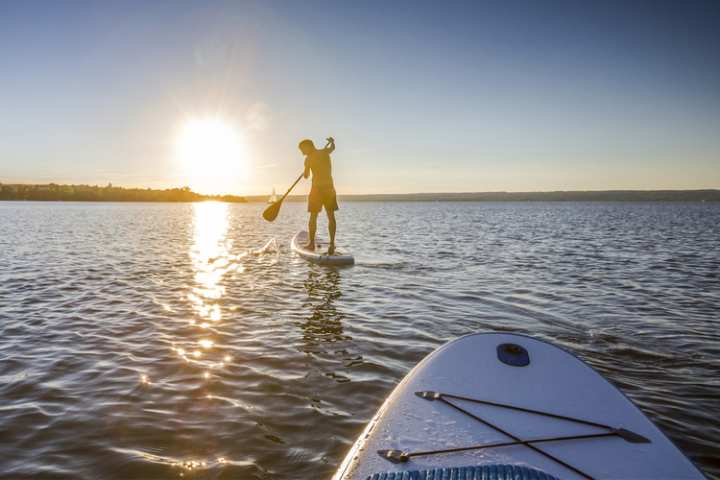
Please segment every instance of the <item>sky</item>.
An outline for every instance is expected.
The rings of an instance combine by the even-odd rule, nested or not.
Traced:
[[[74,183],[164,188],[187,185],[202,193],[264,194],[286,189],[303,169],[298,141],[309,137],[321,146],[329,135],[337,139],[333,171],[338,193],[375,193],[720,188],[720,3],[716,1],[475,1],[471,2],[277,1],[33,1],[0,3],[0,183]],[[204,136],[195,125],[222,125]]]

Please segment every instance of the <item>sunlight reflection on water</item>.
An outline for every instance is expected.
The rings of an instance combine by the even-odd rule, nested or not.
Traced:
[[[220,283],[230,267],[228,256],[233,242],[226,237],[228,226],[228,205],[223,203],[210,202],[194,203],[194,243],[191,248],[190,253],[195,271],[195,280],[197,284],[188,298],[195,306],[196,310],[200,317],[217,322],[221,317],[221,307],[219,301],[225,292],[224,288]]]
[[[239,267],[235,260],[242,257],[230,255],[233,243],[227,236],[229,221],[228,204],[216,202],[193,203],[193,242],[189,250],[189,255],[192,261],[195,284],[187,297],[197,317],[190,319],[190,325],[198,328],[196,344],[189,343],[188,338],[183,338],[186,347],[174,347],[175,351],[188,363],[197,367],[198,373],[204,382],[205,398],[209,400],[215,398],[211,390],[212,368],[217,375],[219,370],[224,368],[232,358],[229,354],[224,353],[213,337],[208,335],[210,327],[219,328],[223,317],[222,305],[225,288],[222,283],[225,276]],[[213,463],[211,455],[210,460],[193,459],[174,462],[174,466],[187,472],[206,468]],[[223,464],[229,461],[222,457],[218,457],[217,462]],[[186,351],[191,351],[192,359],[188,359]]]

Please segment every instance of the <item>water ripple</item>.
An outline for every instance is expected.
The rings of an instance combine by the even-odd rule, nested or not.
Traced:
[[[0,202],[0,388],[1,476],[9,478],[248,478],[329,478],[355,438],[389,392],[418,360],[447,340],[476,331],[495,330],[533,334],[573,350],[621,388],[710,475],[720,475],[717,453],[720,434],[720,335],[717,328],[720,294],[720,207],[712,204],[598,203],[364,203],[344,204],[339,214],[340,240],[358,254],[355,268],[335,270],[310,266],[290,253],[287,241],[306,221],[302,204],[288,204],[275,224],[266,224],[258,217],[263,205],[187,204],[84,204]]]

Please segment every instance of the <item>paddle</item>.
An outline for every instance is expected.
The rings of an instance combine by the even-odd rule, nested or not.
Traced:
[[[283,201],[296,185],[303,177],[304,173],[302,173],[295,181],[283,196],[273,204],[266,208],[262,215],[265,220],[269,222],[274,221],[279,213],[281,206]]]
[[[273,222],[276,218],[279,213],[282,203],[284,200],[296,185],[302,178],[304,174],[304,171],[295,181],[281,198],[271,205],[265,209],[262,215],[265,220],[269,222]],[[329,140],[325,148],[326,148],[331,144]]]

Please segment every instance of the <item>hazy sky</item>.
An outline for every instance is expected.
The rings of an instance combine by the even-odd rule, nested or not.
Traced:
[[[0,182],[81,183],[160,187],[190,185],[198,189],[237,193],[267,193],[273,186],[283,191],[303,168],[297,144],[305,136],[321,144],[328,135],[336,137],[335,176],[339,193],[656,188],[720,188],[720,1],[610,1],[386,2],[286,2],[152,1],[84,2],[76,1],[0,2]],[[240,133],[246,147],[241,170],[225,171],[199,159],[204,182],[196,181],[178,158],[178,137],[187,119],[218,118]]]

